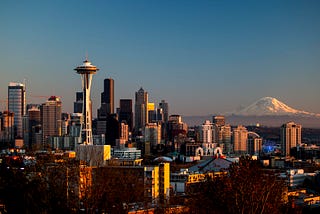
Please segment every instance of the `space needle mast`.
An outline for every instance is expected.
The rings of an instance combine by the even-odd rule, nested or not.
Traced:
[[[77,73],[81,75],[82,84],[83,92],[83,98],[84,100],[83,107],[82,111],[83,117],[81,128],[81,143],[82,141],[84,145],[93,145],[92,132],[92,118],[90,105],[91,101],[90,96],[92,77],[99,69],[96,66],[92,65],[90,61],[86,58],[82,65],[79,66],[74,69]]]

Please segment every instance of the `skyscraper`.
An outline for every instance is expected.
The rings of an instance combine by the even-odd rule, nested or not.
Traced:
[[[202,143],[213,143],[213,124],[208,120],[207,119],[201,127],[201,132],[200,139]]]
[[[219,127],[226,125],[225,124],[225,117],[223,116],[215,115],[217,116],[213,116],[213,123]]]
[[[55,96],[51,96],[46,102],[42,104],[40,108],[41,116],[42,131],[43,137],[43,143],[45,143],[48,137],[53,136],[61,136],[61,125],[62,103],[59,97]]]
[[[168,122],[169,114],[169,107],[167,102],[164,101],[166,100],[162,100],[159,104],[159,106],[162,110],[164,118],[163,119],[166,124]]]
[[[161,108],[157,109],[151,110],[148,111],[148,117],[149,123],[159,123],[159,122],[163,124],[164,122],[163,109]]]
[[[74,103],[74,111],[72,112],[77,113],[82,113],[83,103],[83,92],[76,92],[76,101]]]
[[[104,113],[108,115],[109,114],[113,114],[114,112],[114,80],[110,78],[106,78],[108,79],[104,79],[104,90],[101,94],[101,109]]]
[[[138,132],[140,128],[141,129],[143,130],[148,120],[148,113],[147,109],[148,103],[148,93],[143,90],[143,88],[140,88],[138,92],[135,93],[135,131]]]
[[[5,144],[1,146],[3,146],[6,148],[10,146],[13,146],[14,142],[14,113],[6,111],[2,112],[0,112],[0,142],[6,143]]]
[[[82,143],[83,141],[85,145],[93,145],[92,132],[92,114],[90,106],[91,101],[90,96],[91,89],[92,75],[96,73],[99,69],[95,66],[91,64],[91,62],[86,59],[83,63],[83,64],[73,69],[77,71],[77,73],[81,75],[83,91],[83,95],[84,99],[83,108],[82,114],[83,114],[82,135]]]
[[[213,116],[212,120],[214,127],[213,138],[213,142],[218,143],[219,143],[219,145],[224,147],[226,153],[230,153],[232,152],[231,141],[231,129],[230,125],[227,124],[226,126],[225,121],[225,117],[220,115],[221,116],[218,115],[214,116]]]
[[[214,133],[219,133],[218,143],[223,147],[226,154],[228,154],[232,153],[233,149],[231,142],[231,126],[228,124],[225,125],[220,127],[217,127],[215,124],[214,127],[215,130],[219,129],[218,130],[217,132]]]
[[[106,145],[116,146],[116,140],[119,139],[120,135],[120,125],[116,114],[111,114],[107,116],[106,123],[106,134],[105,141]]]
[[[155,111],[155,104],[153,103],[148,102],[147,105],[147,116],[148,120],[147,118],[146,123],[151,123],[150,116],[154,113],[151,113]]]
[[[120,123],[125,121],[128,126],[130,132],[132,131],[133,125],[133,118],[132,103],[132,99],[120,99],[119,117],[119,121]]]
[[[239,126],[233,130],[233,139],[234,149],[234,153],[239,154],[246,154],[247,152],[247,145],[248,133],[247,128],[241,125],[237,125]]]
[[[188,129],[188,125],[182,121],[182,117],[179,115],[171,115],[169,116],[168,127],[168,137],[169,141],[174,142],[174,138],[177,136],[181,135],[185,135],[186,136]]]
[[[151,151],[155,151],[158,145],[160,145],[161,141],[161,124],[153,123],[149,123],[145,126],[144,131],[145,135],[145,153],[150,153],[150,151],[147,151],[146,150],[151,149]],[[149,143],[150,147],[147,146]]]
[[[29,131],[28,129],[29,135],[29,145],[28,145],[30,148],[38,144],[40,145],[41,141],[39,142],[37,142],[37,137],[41,132],[40,133],[41,127],[41,117],[40,106],[39,106],[33,105],[35,106],[31,106],[28,110],[28,115]]]
[[[15,137],[18,138],[22,138],[23,136],[23,117],[26,113],[26,98],[25,85],[21,83],[18,83],[10,82],[8,88],[8,111],[14,113],[14,125],[16,129]]]
[[[290,155],[290,150],[291,148],[299,146],[301,143],[301,129],[302,129],[301,125],[296,124],[293,122],[289,122],[287,123],[282,125],[281,128],[281,134],[280,132],[281,140],[281,147],[283,154],[285,157],[289,157]]]
[[[257,133],[253,132],[248,132],[248,138],[247,153],[250,155],[260,155],[262,148],[262,139]]]

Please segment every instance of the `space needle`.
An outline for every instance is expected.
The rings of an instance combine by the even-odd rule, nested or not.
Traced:
[[[90,96],[92,77],[99,69],[96,66],[92,65],[90,61],[86,58],[82,65],[79,66],[74,69],[77,73],[81,75],[83,94],[84,101],[82,110],[83,118],[81,128],[81,143],[82,141],[84,145],[93,145],[92,132],[92,118],[90,104],[90,100],[91,102]]]

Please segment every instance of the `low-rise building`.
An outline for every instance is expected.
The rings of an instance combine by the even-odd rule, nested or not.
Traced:
[[[141,150],[139,150],[135,148],[126,148],[122,149],[112,149],[111,151],[113,159],[114,158],[124,159],[129,160],[133,160],[141,158]]]

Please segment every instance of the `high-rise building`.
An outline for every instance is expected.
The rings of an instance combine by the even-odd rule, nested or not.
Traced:
[[[128,126],[130,132],[132,132],[133,124],[133,118],[132,103],[132,99],[120,99],[119,117],[119,122],[126,122],[126,123]]]
[[[120,135],[120,125],[116,114],[111,114],[107,116],[106,125],[106,138],[105,136],[106,145],[116,146],[116,140],[119,139]]]
[[[62,103],[59,97],[55,96],[51,96],[46,102],[42,104],[40,108],[41,114],[42,133],[43,137],[43,143],[47,142],[48,137],[53,136],[61,136],[61,125]]]
[[[92,119],[91,102],[90,95],[91,89],[92,77],[99,69],[95,66],[91,64],[91,62],[86,59],[83,63],[83,64],[75,68],[76,72],[81,75],[82,82],[83,96],[84,100],[83,107],[82,115],[83,113],[82,136],[82,142],[86,145],[93,145],[92,130]]]
[[[285,157],[289,157],[290,155],[290,150],[291,148],[299,146],[301,143],[301,132],[302,126],[293,122],[289,122],[287,123],[282,125],[281,127],[281,131],[280,135],[281,139],[281,147],[283,154]]]
[[[144,168],[145,170],[145,182],[146,180],[144,191],[145,189],[145,193],[144,195],[146,200],[149,201],[154,201],[152,202],[158,204],[162,205],[168,200],[170,188],[170,163],[161,163],[157,166],[149,166]]]
[[[151,150],[155,150],[156,149],[159,144],[160,146],[161,140],[161,125],[156,123],[148,123],[145,127],[144,133],[145,139],[145,143],[148,144],[149,142]]]
[[[155,109],[155,104],[153,103],[148,102],[147,105],[147,111],[149,112],[150,111],[154,111]]]
[[[5,143],[0,147],[7,148],[14,145],[14,113],[12,112],[5,111],[1,113],[0,114],[0,136],[0,142]]]
[[[61,135],[64,136],[68,135],[69,124],[71,119],[71,115],[68,113],[62,113],[61,120],[62,121],[61,124]]]
[[[185,135],[187,134],[188,128],[187,124],[182,121],[182,117],[179,115],[171,115],[169,116],[168,127],[168,135],[169,141],[174,142],[174,138],[180,134]]]
[[[41,126],[41,119],[40,106],[38,106],[34,105],[28,109],[29,134],[29,147],[34,147],[32,146],[40,143],[42,142],[36,142],[37,138],[36,136],[39,134],[40,134]]]
[[[128,142],[129,138],[129,132],[128,125],[124,123],[120,123],[120,134],[119,139],[122,139],[126,142]]]
[[[262,139],[257,133],[253,132],[248,132],[248,139],[247,154],[252,155],[260,155],[260,154],[262,150]]]
[[[148,121],[147,119],[146,123],[151,123],[151,121],[150,117],[153,113],[155,110],[155,104],[153,103],[148,102],[147,105],[147,113]]]
[[[138,132],[140,128],[142,130],[148,121],[148,113],[147,109],[148,105],[148,93],[141,88],[140,88],[138,92],[135,93],[135,131]]]
[[[74,111],[72,112],[77,113],[82,113],[83,103],[83,92],[76,92],[76,101],[74,103]]]
[[[73,113],[69,116],[71,116],[70,120],[69,131],[69,136],[74,137],[80,137],[81,132],[82,118],[83,117],[82,113]]]
[[[16,129],[15,137],[18,138],[22,138],[23,136],[23,117],[26,113],[26,96],[25,85],[21,83],[10,82],[8,88],[8,111],[14,113],[14,125]]]
[[[104,79],[104,90],[101,94],[101,106],[100,111],[108,115],[109,114],[113,114],[114,112],[114,80],[110,78],[106,78],[108,79]]]
[[[212,117],[213,127],[214,125],[213,138],[213,142],[219,144],[219,146],[224,148],[224,152],[227,154],[229,154],[233,152],[233,147],[231,141],[231,127],[230,125],[225,123],[225,117],[221,115],[216,115]]]
[[[164,101],[166,100],[162,100],[159,104],[159,106],[162,110],[164,118],[163,119],[166,124],[168,122],[169,114],[169,107],[167,102]]]
[[[213,124],[208,120],[207,119],[201,127],[200,137],[200,141],[203,143],[213,143]]]
[[[234,149],[234,153],[239,154],[246,154],[247,152],[247,146],[248,132],[246,128],[247,127],[241,126],[243,125],[238,125],[238,127],[234,129],[233,130],[233,139]]]
[[[220,115],[215,115],[217,116],[213,116],[213,124],[217,125],[218,126],[224,126],[225,124],[225,117]]]
[[[149,111],[148,114],[149,123],[164,123],[163,119],[164,117],[163,113],[163,109],[159,108],[158,109],[152,110]]]
[[[231,126],[228,124],[225,125],[218,128],[219,137],[218,142],[221,147],[223,147],[225,152],[223,153],[229,154],[233,152],[233,148],[231,142]]]

